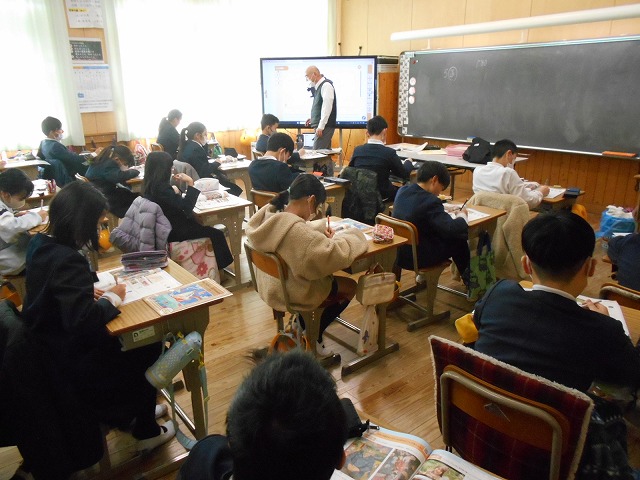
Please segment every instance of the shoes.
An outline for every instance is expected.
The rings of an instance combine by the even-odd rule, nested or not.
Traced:
[[[326,357],[334,355],[334,353],[332,350],[325,346],[323,342],[318,341],[316,344],[316,351],[318,355],[322,357]]]
[[[155,407],[155,418],[158,419],[168,414],[168,406],[165,404],[157,404]]]
[[[149,451],[167,442],[172,439],[175,435],[175,427],[172,421],[168,421],[159,427],[162,429],[160,434],[154,437],[148,438],[149,439],[138,440],[136,447],[137,451],[140,452]]]
[[[415,280],[417,285],[418,284],[422,284],[426,283],[426,279],[425,279],[424,275],[420,274],[417,274]]]

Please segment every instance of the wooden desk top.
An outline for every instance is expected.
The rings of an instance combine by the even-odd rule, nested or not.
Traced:
[[[469,222],[469,228],[477,227],[490,222],[502,216],[506,215],[506,210],[496,209],[488,207],[476,205],[469,205],[468,209],[472,209],[484,213],[488,214],[489,216]]]
[[[209,213],[214,212],[218,212],[233,209],[242,209],[253,204],[252,202],[240,197],[228,195],[236,201],[228,204],[222,203],[218,206],[210,208],[200,208],[196,206],[193,210],[196,215],[200,215]]]
[[[630,336],[633,343],[636,344],[640,335],[640,310],[634,309],[629,307],[621,306],[622,311],[626,322],[629,329]]]
[[[167,315],[160,315],[142,299],[119,307],[121,314],[107,324],[107,330],[112,336],[117,336],[123,333],[142,328],[158,323],[160,321],[184,314],[184,313],[192,309],[186,309]],[[169,263],[165,270],[167,272],[177,280],[183,284],[191,283],[200,280],[170,259]],[[113,256],[99,260],[99,266],[101,271],[121,267],[120,256]],[[217,299],[194,306],[193,309],[206,308],[210,306],[221,302],[223,299]]]
[[[249,165],[251,164],[252,160],[246,158],[235,162],[230,162],[222,163],[218,170],[226,171],[248,169]]]
[[[4,165],[0,167],[0,171],[8,168],[25,168],[37,166],[43,166],[49,164],[45,160],[37,159],[32,160],[11,160],[7,161]]]

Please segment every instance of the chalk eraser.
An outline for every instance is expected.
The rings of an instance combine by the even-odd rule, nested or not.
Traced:
[[[629,158],[633,158],[637,156],[637,153],[625,152],[608,151],[604,151],[602,154],[606,156],[613,156]]]

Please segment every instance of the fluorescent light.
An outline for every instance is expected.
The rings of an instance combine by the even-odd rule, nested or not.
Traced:
[[[546,27],[569,24],[585,23],[640,17],[640,4],[632,4],[619,6],[538,16],[481,23],[399,32],[392,33],[390,39],[394,41],[412,40],[484,33],[512,30]]]

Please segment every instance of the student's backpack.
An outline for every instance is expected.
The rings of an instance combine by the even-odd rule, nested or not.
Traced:
[[[487,164],[491,159],[491,146],[489,142],[479,137],[474,137],[471,144],[467,149],[462,155],[463,159],[471,163],[482,164]]]
[[[284,330],[279,331],[274,337],[271,342],[267,353],[281,352],[282,353],[298,348],[302,349],[304,351],[310,351],[310,346],[305,334],[303,332],[299,319],[297,315],[292,315],[289,320],[288,325],[286,325]]]

